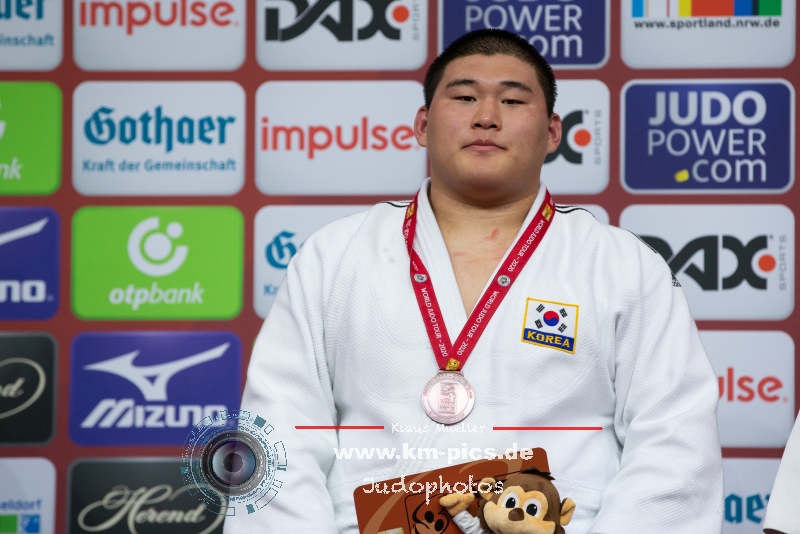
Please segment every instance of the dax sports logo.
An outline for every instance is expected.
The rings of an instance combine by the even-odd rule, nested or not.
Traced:
[[[795,98],[793,86],[784,80],[711,80],[687,81],[632,81],[623,89],[622,136],[622,183],[630,192],[705,193],[710,191],[739,193],[762,192],[774,193],[787,191],[794,181]]]
[[[420,67],[425,61],[427,37],[427,0],[260,0],[258,60],[265,69],[280,70],[344,70],[387,69],[410,70]]]
[[[563,128],[562,140],[556,151],[547,155],[542,172],[542,177],[551,192],[561,194],[592,194],[601,192],[607,187],[609,176],[609,150],[608,146],[609,128],[610,94],[606,85],[598,80],[567,80],[559,83],[559,93],[554,111],[561,116]]]
[[[578,315],[579,309],[578,305],[527,298],[523,325],[522,338],[523,342],[554,348],[565,352],[574,353],[577,337]]]
[[[636,234],[665,259],[684,291],[694,318],[715,320],[782,319],[790,315],[793,308],[794,278],[794,216],[788,207],[777,205],[635,205],[625,209],[620,218],[620,226]]]
[[[140,333],[84,333],[75,338],[72,345],[71,395],[70,410],[70,436],[78,444],[182,444],[188,430],[207,417],[215,418],[220,411],[238,409],[241,360],[241,346],[235,335],[224,332],[185,333],[179,332],[144,332]]]
[[[76,63],[85,70],[115,71],[124,70],[232,70],[238,68],[245,58],[245,0],[75,0],[73,14]]]
[[[551,65],[558,68],[600,68],[609,58],[610,14],[610,0],[537,0],[534,4],[529,0],[448,0],[439,3],[440,39],[439,47],[440,51],[464,34],[477,29],[498,28],[513,32],[522,37],[535,46]]]
[[[47,319],[55,315],[59,304],[59,248],[60,224],[58,214],[50,208],[0,208],[0,320],[14,320]]]

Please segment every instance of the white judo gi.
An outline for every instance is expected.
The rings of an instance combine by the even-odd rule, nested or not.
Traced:
[[[226,522],[226,534],[275,532],[358,533],[353,491],[369,477],[377,481],[447,466],[447,458],[429,459],[336,459],[333,448],[346,449],[421,448],[493,448],[501,453],[510,446],[545,448],[560,498],[571,497],[577,506],[567,534],[720,533],[723,497],[721,453],[716,423],[717,383],[682,291],[662,258],[631,233],[597,222],[586,210],[559,206],[549,230],[498,309],[462,370],[476,392],[474,409],[464,422],[484,432],[440,432],[421,407],[421,391],[438,369],[409,278],[409,257],[401,234],[407,203],[380,203],[367,211],[333,222],[309,238],[287,268],[287,276],[258,337],[250,364],[241,408],[263,417],[275,428],[269,439],[284,441],[289,466],[278,475],[283,487],[267,507],[251,515],[240,514]],[[427,181],[419,196],[418,223],[414,247],[429,270],[452,342],[467,320],[448,253],[427,196]],[[534,329],[540,303],[569,313],[574,353],[525,339],[524,324]],[[602,426],[602,431],[493,431],[492,426]],[[296,425],[385,425],[384,431],[295,430]],[[520,233],[542,205],[545,190],[542,186]],[[396,423],[428,432],[392,433]]]

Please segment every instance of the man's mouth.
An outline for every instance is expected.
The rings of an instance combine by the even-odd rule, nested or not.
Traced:
[[[467,145],[467,148],[483,152],[484,151],[488,151],[501,150],[504,148],[492,141],[487,139],[478,139]]]

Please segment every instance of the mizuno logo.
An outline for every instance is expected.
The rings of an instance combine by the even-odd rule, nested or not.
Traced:
[[[229,348],[230,343],[225,343],[203,352],[177,360],[161,364],[146,366],[135,366],[133,362],[140,352],[138,350],[100,362],[85,366],[83,369],[107,372],[123,377],[135,385],[140,390],[146,401],[167,401],[167,384],[172,377],[181,371],[212,360],[220,358]]]
[[[49,220],[47,217],[38,221],[16,229],[0,233],[0,246],[32,235],[38,234],[42,230]]]

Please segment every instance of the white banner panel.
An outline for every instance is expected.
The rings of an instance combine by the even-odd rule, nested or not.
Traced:
[[[723,320],[780,320],[790,316],[794,306],[794,215],[790,209],[781,205],[632,205],[623,210],[620,219],[620,227],[634,232],[665,258],[683,288],[694,319]]]

